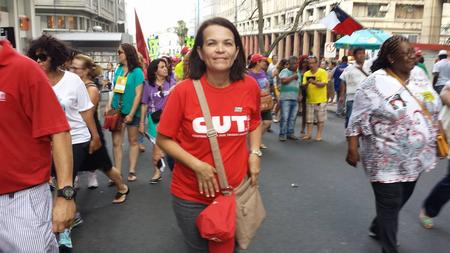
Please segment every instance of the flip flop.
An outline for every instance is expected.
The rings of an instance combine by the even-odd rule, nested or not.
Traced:
[[[117,192],[112,203],[115,204],[121,204],[125,202],[130,191],[130,189],[127,185],[127,191],[125,193]],[[124,196],[126,197],[121,201],[115,201],[120,199]]]
[[[433,219],[425,214],[424,210],[422,210],[419,215],[419,218],[421,223],[424,228],[429,229],[433,228],[434,224],[433,223]]]
[[[129,182],[133,182],[137,180],[136,173],[134,172],[129,172],[128,179],[127,177],[128,181]]]

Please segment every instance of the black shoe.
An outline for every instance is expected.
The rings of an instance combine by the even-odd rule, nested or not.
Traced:
[[[369,229],[369,235],[368,233],[369,237],[370,237],[375,240],[378,241],[380,241],[380,239],[378,235],[378,234],[373,231]],[[397,247],[400,247],[400,245],[398,241],[396,244]]]
[[[149,183],[151,184],[155,184],[159,183],[162,179],[162,176],[159,176],[159,177],[155,179],[151,179]]]

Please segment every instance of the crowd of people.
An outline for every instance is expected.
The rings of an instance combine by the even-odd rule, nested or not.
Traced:
[[[284,60],[273,54],[270,58],[258,53],[245,56],[240,35],[232,23],[222,18],[214,18],[204,22],[199,28],[193,49],[183,48],[181,62],[174,64],[172,57],[163,57],[146,62],[133,45],[122,43],[117,51],[117,68],[111,62],[104,70],[87,55],[67,47],[64,43],[49,35],[43,35],[31,43],[26,57],[17,53],[6,40],[0,40],[0,109],[11,113],[0,113],[0,130],[5,133],[0,141],[0,152],[8,158],[0,171],[0,252],[63,252],[72,248],[71,231],[84,220],[75,207],[77,174],[83,172],[88,173],[88,187],[97,188],[96,170],[103,171],[117,191],[111,203],[123,204],[130,193],[130,184],[138,179],[136,174],[139,152],[146,152],[142,142],[147,137],[152,143],[152,175],[148,182],[155,185],[163,179],[163,170],[167,167],[172,170],[171,187],[173,211],[189,252],[222,252],[211,250],[210,241],[201,237],[195,218],[222,193],[208,137],[218,135],[221,155],[229,185],[236,189],[247,176],[256,187],[260,173],[262,150],[269,148],[262,141],[263,134],[273,130],[271,124],[279,123],[278,141],[311,141],[316,126],[314,141],[322,141],[328,106],[336,102],[338,116],[345,116],[345,132],[348,142],[347,163],[355,167],[360,160],[366,171],[375,195],[376,215],[369,229],[369,235],[380,241],[383,253],[398,253],[397,236],[399,212],[410,197],[422,172],[434,169],[436,162],[436,137],[442,127],[439,116],[442,105],[450,106],[450,67],[446,51],[439,52],[439,61],[434,65],[431,78],[426,70],[420,50],[414,49],[405,37],[394,35],[382,44],[377,58],[368,64],[365,49],[359,47],[351,50],[352,64],[346,55],[339,61],[327,62],[313,55],[291,56]],[[450,162],[449,174],[439,182],[424,202],[418,218],[425,228],[433,228],[433,219],[450,198]],[[108,136],[102,126],[99,107],[102,90],[111,90],[111,95],[103,111],[118,111],[120,123],[117,128],[111,129],[112,159],[106,148]],[[198,80],[203,88],[215,129],[207,129],[194,85]],[[129,163],[125,172],[122,166],[124,153],[122,149],[125,132],[127,133]],[[36,219],[43,225],[36,227],[26,221]],[[27,159],[22,159],[21,150],[30,150]],[[302,122],[298,131],[296,121],[300,114]],[[51,193],[49,185],[53,186],[55,197]],[[263,99],[268,93],[270,102]]]

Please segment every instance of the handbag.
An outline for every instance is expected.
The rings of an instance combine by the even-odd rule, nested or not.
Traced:
[[[162,112],[162,109],[161,109],[159,110],[158,110],[150,114],[151,120],[152,118],[153,123],[159,123]]]
[[[204,118],[207,128],[207,134],[210,144],[214,161],[218,176],[220,188],[223,196],[236,196],[236,229],[235,236],[240,248],[247,249],[256,232],[261,225],[266,216],[266,213],[259,190],[257,186],[251,186],[251,178],[245,178],[241,184],[234,190],[229,186],[225,172],[217,138],[217,133],[213,126],[210,113],[204,92],[199,80],[194,80],[194,85]],[[207,212],[211,205],[215,205],[214,202],[201,213]]]
[[[272,109],[274,105],[273,99],[270,93],[266,91],[261,91],[260,100],[260,111],[267,111]]]
[[[112,131],[117,131],[121,129],[122,125],[121,106],[122,108],[122,95],[120,95],[119,103],[119,107],[117,110],[112,108],[104,114],[104,119],[103,128]]]
[[[448,156],[449,152],[448,142],[444,131],[442,127],[442,125],[441,121],[438,121],[438,131],[436,137],[436,148],[437,156],[442,159]],[[413,94],[406,85],[400,81],[401,79],[394,73],[390,70],[388,70],[387,73],[397,79],[411,96],[414,98],[421,108],[425,116],[430,122],[430,124],[433,124],[432,114],[429,111],[425,106],[422,101],[421,101],[415,96]]]

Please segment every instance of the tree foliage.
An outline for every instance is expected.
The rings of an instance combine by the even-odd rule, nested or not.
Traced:
[[[178,37],[178,42],[180,46],[183,46],[185,41],[186,36],[187,38],[188,29],[184,20],[181,20],[177,21],[177,27],[175,27],[175,31]]]
[[[304,9],[310,4],[314,2],[318,2],[318,0],[304,0],[300,6],[299,10],[297,11],[296,16],[294,22],[292,26],[288,28],[282,33],[272,42],[267,51],[264,50],[264,37],[263,33],[264,21],[263,4],[263,0],[257,0],[258,18],[258,43],[259,51],[263,53],[264,55],[268,56],[274,50],[278,43],[289,35],[294,33],[298,31],[305,25],[304,22],[300,22]]]

